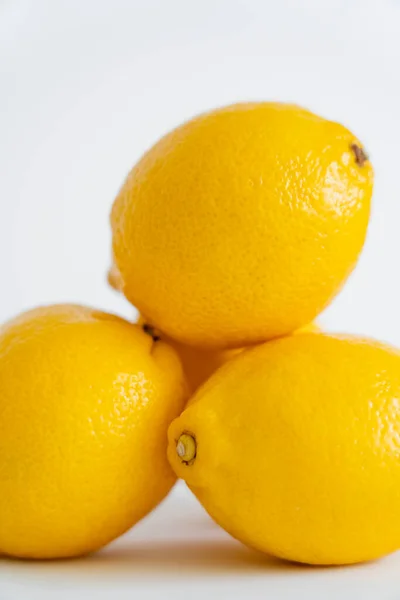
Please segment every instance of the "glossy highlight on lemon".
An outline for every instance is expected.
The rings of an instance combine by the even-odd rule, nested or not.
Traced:
[[[400,548],[400,520],[398,507],[400,498],[400,352],[373,340],[351,336],[310,333],[272,341],[242,353],[217,371],[197,393],[182,414],[172,424],[169,430],[169,459],[176,474],[184,480],[216,522],[237,539],[259,550],[288,560],[319,565],[351,564],[376,559]]]
[[[113,253],[120,287],[129,301],[157,327],[174,339],[189,346],[220,349],[247,346],[288,334],[314,320],[336,295],[355,266],[364,242],[368,224],[373,183],[373,168],[361,143],[347,128],[294,105],[263,102],[233,105],[201,115],[173,130],[152,147],[134,167],[120,190],[112,209]]]
[[[7,323],[0,331],[0,554],[34,559],[73,557],[95,551],[126,531],[149,512],[164,498],[176,480],[166,457],[168,425],[183,409],[186,398],[186,386],[179,359],[174,351],[162,341],[156,342],[139,327],[112,315],[81,306],[61,305],[35,309]]]

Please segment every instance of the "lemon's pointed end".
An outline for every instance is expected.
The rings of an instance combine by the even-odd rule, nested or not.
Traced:
[[[186,432],[181,434],[176,443],[176,452],[181,462],[186,465],[191,465],[195,460],[197,452],[197,444],[196,439],[194,435]]]

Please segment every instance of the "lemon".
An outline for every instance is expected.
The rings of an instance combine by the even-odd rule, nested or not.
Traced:
[[[136,323],[142,327],[144,331],[164,341],[174,349],[179,357],[181,362],[190,394],[193,394],[219,367],[242,351],[242,349],[224,350],[204,350],[200,348],[192,347],[181,343],[168,337],[167,335],[153,327],[145,317],[140,314]]]
[[[374,559],[400,548],[400,352],[371,340],[354,337],[311,333],[276,340],[244,352],[222,367],[197,393],[181,416],[172,423],[169,432],[169,459],[177,475],[184,479],[209,513],[221,526],[242,542],[267,553],[298,562],[324,565],[347,564]]]
[[[120,287],[129,301],[157,327],[174,339],[188,345],[209,348],[232,348],[250,345],[291,332],[309,323],[329,304],[354,267],[364,242],[369,218],[374,172],[360,141],[344,126],[317,116],[297,106],[275,103],[251,103],[229,106],[200,116],[172,131],[151,148],[131,171],[117,197],[112,210],[113,250]]]
[[[96,550],[126,531],[162,500],[176,480],[166,458],[168,424],[182,411],[185,395],[185,386],[180,363],[174,351],[162,342],[156,342],[140,328],[116,317],[83,307],[66,305],[36,309],[6,324],[0,331],[0,553],[18,557],[39,558],[55,558],[76,556]]]
[[[243,351],[243,348],[222,350],[206,349],[190,346],[179,342],[170,338],[161,332],[153,328],[143,316],[139,316],[137,323],[150,333],[156,332],[157,337],[168,343],[176,352],[180,358],[191,395],[220,367],[238,354]],[[300,329],[293,334],[308,332],[316,332],[320,330],[318,323],[312,323]],[[112,287],[116,289],[111,278],[109,275]],[[110,274],[114,271],[111,268]]]

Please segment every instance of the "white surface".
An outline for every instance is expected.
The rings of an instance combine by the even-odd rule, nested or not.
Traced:
[[[367,565],[339,568],[318,568],[293,565],[258,554],[232,539],[213,523],[190,493],[180,484],[160,507],[128,534],[98,554],[82,559],[66,561],[35,563],[16,561],[0,561],[0,600],[87,600],[91,597],[95,600],[203,600],[207,599],[286,600],[341,600],[345,599],[376,600],[397,600],[400,596],[400,553]]]
[[[321,320],[327,328],[366,333],[400,344],[399,298],[400,204],[399,150],[400,128],[400,4],[399,0],[204,0],[198,2],[183,0],[104,1],[96,0],[0,0],[0,212],[1,320],[35,304],[68,301],[87,303],[130,315],[132,309],[106,287],[104,275],[109,263],[108,214],[112,200],[130,166],[159,135],[189,116],[217,105],[247,99],[275,99],[295,101],[349,125],[365,142],[377,170],[373,218],[364,255],[350,283]],[[86,598],[93,589],[97,597],[174,598],[225,596],[231,598],[372,598],[382,600],[400,598],[400,559],[396,557],[360,568],[333,570],[302,569],[260,560],[212,526],[193,505],[172,498],[158,513],[134,530],[132,536],[104,553],[81,562],[35,564],[0,562],[0,598]]]
[[[232,539],[214,524],[184,486],[180,484],[160,507],[128,534],[98,554],[82,559],[66,561],[34,563],[18,561],[0,561],[0,600],[87,600],[164,599],[168,600],[243,599],[255,600],[268,598],[280,600],[338,600],[359,598],[363,600],[397,600],[400,596],[400,553],[378,562],[360,566],[337,568],[318,568],[293,565],[258,554]]]

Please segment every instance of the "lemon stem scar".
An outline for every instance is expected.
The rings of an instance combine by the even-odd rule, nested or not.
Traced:
[[[143,331],[148,335],[152,337],[153,341],[156,342],[160,340],[161,339],[159,335],[157,333],[154,327],[148,324],[144,324],[142,327]]]
[[[369,158],[367,154],[362,147],[358,145],[354,143],[350,145],[350,149],[353,151],[357,165],[361,167],[363,167],[365,163],[369,160]]]
[[[176,451],[178,456],[182,463],[188,465],[193,463],[196,457],[197,449],[197,445],[195,437],[189,433],[182,433],[176,443]]]

